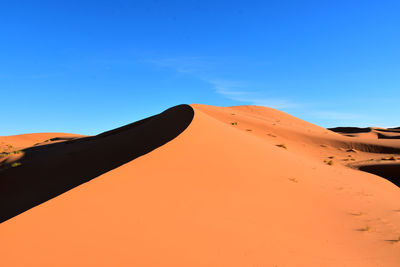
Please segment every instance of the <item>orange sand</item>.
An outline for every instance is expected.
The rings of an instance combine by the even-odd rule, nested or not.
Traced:
[[[343,136],[273,109],[251,106],[229,107],[215,107],[195,104],[193,121],[185,131],[168,143],[146,154],[2,223],[0,227],[0,256],[1,266],[256,266],[400,266],[400,189],[384,178],[347,167],[348,162],[359,163],[371,161],[379,163],[382,157],[399,156],[400,140]]]

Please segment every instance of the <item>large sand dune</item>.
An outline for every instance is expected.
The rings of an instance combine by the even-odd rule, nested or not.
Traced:
[[[400,194],[397,161],[400,157],[400,140],[364,134],[370,132],[337,133],[306,122],[274,109],[253,106],[217,107],[196,104],[189,106],[178,106],[159,115],[94,137],[74,137],[70,139],[54,139],[55,144],[41,144],[23,149],[21,154],[7,156],[1,161],[0,182],[1,197],[0,256],[3,266],[400,266]],[[374,172],[373,168],[381,170],[378,176],[357,169]],[[397,136],[386,128],[385,136]]]

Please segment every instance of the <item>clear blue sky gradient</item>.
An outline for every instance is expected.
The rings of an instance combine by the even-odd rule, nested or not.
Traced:
[[[400,126],[400,1],[230,1],[16,1],[2,1],[0,9],[0,91],[2,110],[0,135],[7,135],[36,132],[68,132],[86,134],[94,134],[126,124],[160,112],[169,107],[182,103],[199,103],[222,106],[253,104],[273,107],[325,127],[349,125],[358,126]]]

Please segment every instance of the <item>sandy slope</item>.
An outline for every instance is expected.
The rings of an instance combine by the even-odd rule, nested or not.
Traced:
[[[353,139],[327,130],[272,109],[248,106],[222,108],[193,104],[195,115],[189,127],[175,139],[140,157],[4,222],[0,226],[0,256],[4,266],[400,266],[400,189],[386,179],[346,167],[348,161],[356,162],[388,156],[399,151],[400,145],[398,140]]]
[[[63,133],[37,133],[33,134],[25,134],[9,136],[0,136],[0,152],[9,149],[8,146],[17,149],[21,149],[32,146],[36,144],[46,143],[49,142],[53,142],[49,139],[58,138],[69,138],[82,137],[82,135]]]
[[[22,150],[29,147],[42,145],[54,143],[66,140],[69,140],[81,137],[83,137],[82,135],[62,133],[35,133],[33,134],[25,134],[9,136],[0,136],[0,164],[2,164],[4,160],[15,161],[23,156]]]

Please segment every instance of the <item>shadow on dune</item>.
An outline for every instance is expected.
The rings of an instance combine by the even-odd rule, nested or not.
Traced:
[[[371,173],[382,177],[388,180],[399,187],[400,187],[400,163],[394,163],[392,164],[378,164],[361,166],[360,165],[359,170]]]
[[[400,127],[396,127],[398,128],[394,128],[380,129],[376,129],[376,131],[384,132],[399,133],[400,133]]]
[[[61,194],[100,175],[120,166],[163,145],[176,137],[186,129],[193,119],[194,113],[193,109],[187,105],[180,105],[169,109],[160,114],[95,136],[79,138],[73,140],[24,149],[24,156],[18,161],[22,164],[18,167],[4,166],[0,172],[0,222],[7,220],[29,209]]]
[[[383,134],[378,132],[377,135],[379,140],[380,139],[400,139],[400,134],[398,135],[392,136]]]
[[[337,127],[335,128],[329,128],[327,129],[346,136],[353,137],[357,137],[356,133],[357,134],[363,133],[374,132],[377,134],[378,139],[400,139],[400,130],[399,128],[377,129],[368,128],[350,127]],[[390,134],[395,134],[393,135],[388,135]],[[387,133],[389,134],[384,134]]]
[[[371,129],[369,128],[350,127],[336,127],[334,128],[328,128],[328,130],[338,133],[346,134],[355,133],[364,133],[371,132]]]

